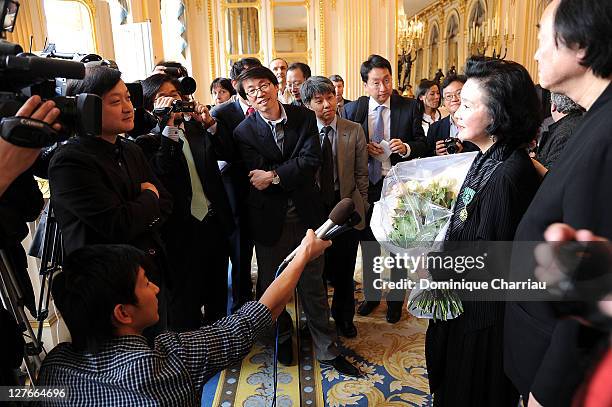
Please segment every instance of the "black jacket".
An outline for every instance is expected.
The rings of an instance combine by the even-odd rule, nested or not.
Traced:
[[[401,161],[406,161],[414,158],[427,156],[428,150],[426,140],[421,124],[421,117],[417,110],[417,102],[413,99],[405,98],[398,95],[391,95],[390,109],[391,111],[390,119],[391,121],[390,126],[391,138],[397,138],[408,144],[411,150],[410,156],[403,159],[396,153],[391,154],[390,158],[392,166]],[[360,98],[344,106],[347,119],[358,123],[362,125],[366,138],[366,142],[369,142],[368,117],[368,111],[369,97],[365,96],[361,96]]]
[[[450,129],[451,125],[450,120],[450,116],[448,116],[431,124],[428,131],[427,138],[428,152],[428,156],[435,156],[435,150],[436,142],[442,140],[446,140],[450,135]],[[478,147],[472,143],[468,141],[462,142],[463,146],[463,152],[468,152],[479,151]]]
[[[538,147],[537,156],[537,160],[545,167],[550,170],[553,164],[560,156],[566,144],[572,136],[576,127],[578,126],[582,119],[582,112],[571,113],[552,124],[548,127],[548,131],[543,134]]]
[[[52,203],[63,235],[64,249],[68,254],[83,246],[93,244],[130,244],[148,252],[155,251],[162,248],[159,232],[159,228],[171,212],[172,204],[171,197],[151,169],[141,149],[131,141],[118,137],[114,145],[99,138],[77,137],[70,140],[58,149],[51,161],[49,169],[49,177]],[[154,183],[159,193],[159,198],[150,190],[141,191],[142,182]]]
[[[566,223],[576,229],[588,229],[608,239],[612,239],[612,215],[608,204],[612,199],[612,189],[609,184],[612,170],[612,85],[609,86],[584,116],[553,168],[547,175],[518,227],[515,240],[522,241],[543,241],[543,233],[550,224],[558,222]],[[557,320],[551,303],[539,302],[509,303],[506,314],[505,351],[505,368],[508,376],[524,395],[531,391],[540,403],[546,406],[569,406],[576,387],[584,378],[585,366],[581,365],[586,355],[593,349],[591,341],[583,342],[586,337],[592,337],[592,329],[578,326],[577,322],[570,320]],[[515,277],[524,281],[528,278],[534,279],[535,262],[532,251],[527,253],[515,247],[512,257],[513,271],[526,273]]]
[[[136,143],[142,148],[154,172],[173,198],[174,206],[169,222],[177,226],[191,215],[191,205],[192,191],[188,165],[182,150],[183,140],[176,142],[169,138],[161,135],[157,127],[151,134],[140,136],[136,139]],[[202,128],[199,123],[192,121],[185,121],[185,137],[188,141],[205,195],[211,203],[211,207],[219,218],[227,236],[234,230],[234,223],[228,198],[225,191],[217,161],[232,151],[232,147],[222,142],[218,134],[212,135]]]
[[[300,219],[306,226],[313,229],[319,226],[323,219],[323,209],[315,179],[315,175],[320,165],[321,153],[315,115],[310,110],[290,105],[283,105],[287,116],[287,121],[284,127],[284,146],[282,155],[275,141],[270,127],[258,114],[254,114],[244,120],[234,131],[234,137],[243,160],[248,171],[258,169],[266,171],[275,170],[281,179],[280,185],[272,185],[261,191],[250,185],[247,201],[251,230],[254,240],[267,245],[273,245],[278,241],[285,223],[289,198],[293,201]]]

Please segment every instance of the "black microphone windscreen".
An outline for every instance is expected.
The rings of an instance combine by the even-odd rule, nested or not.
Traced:
[[[329,219],[336,225],[341,225],[345,223],[349,218],[354,211],[354,201],[350,198],[343,198],[333,209],[329,215]]]

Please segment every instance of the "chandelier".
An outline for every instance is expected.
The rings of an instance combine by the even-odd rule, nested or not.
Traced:
[[[398,39],[399,47],[402,51],[402,53],[409,54],[419,47],[424,36],[424,23],[415,16],[411,19],[409,19],[404,15],[400,15],[400,18],[398,22]]]

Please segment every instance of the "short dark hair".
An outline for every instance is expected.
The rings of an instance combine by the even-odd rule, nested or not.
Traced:
[[[143,92],[143,107],[147,110],[152,112],[156,95],[161,86],[165,83],[169,82],[173,84],[180,94],[180,84],[177,79],[172,76],[164,74],[155,74],[140,82],[142,86]]]
[[[246,70],[262,66],[261,62],[257,58],[251,57],[247,57],[239,60],[234,63],[231,68],[230,72],[230,76],[231,80],[235,80]]]
[[[325,77],[321,76],[314,76],[309,78],[301,85],[300,90],[301,99],[304,104],[309,104],[312,98],[317,94],[324,95],[330,93],[335,95],[335,88],[331,80]]]
[[[211,95],[214,89],[214,88],[218,86],[226,90],[231,94],[229,95],[235,95],[236,91],[232,85],[231,80],[227,78],[219,77],[214,79],[211,83],[210,88]]]
[[[442,90],[444,89],[452,83],[455,82],[459,82],[463,84],[467,81],[467,77],[464,75],[451,74],[446,77],[443,81],[441,86]]]
[[[66,96],[72,96],[83,93],[87,93],[94,94],[101,97],[115,87],[121,79],[121,71],[105,66],[87,66],[85,76],[82,80],[71,79],[67,81],[66,92]]]
[[[484,102],[492,119],[492,123],[486,129],[487,133],[496,136],[497,142],[505,143],[514,147],[518,147],[529,142],[534,139],[541,121],[540,104],[536,93],[535,86],[527,70],[521,65],[513,61],[500,60],[487,57],[472,57],[467,60],[465,72],[468,79],[476,80],[485,94]]]
[[[333,82],[340,82],[344,83],[344,82],[343,78],[339,75],[338,74],[334,74],[329,77],[329,80]]]
[[[145,261],[145,253],[131,246],[125,245],[91,245],[76,250],[65,259],[62,272],[53,277],[52,294],[55,304],[60,312],[71,334],[73,347],[80,351],[97,352],[105,342],[114,336],[113,314],[115,306],[119,304],[137,304],[135,289],[139,268]]]
[[[368,59],[362,63],[360,70],[360,74],[363,82],[367,84],[368,78],[368,74],[372,69],[377,68],[387,69],[392,76],[392,70],[390,62],[386,59],[379,55],[373,54],[368,57]]]
[[[556,41],[560,40],[568,47],[576,47],[585,50],[585,55],[580,64],[591,69],[596,76],[606,78],[612,75],[612,50],[609,33],[612,26],[612,2],[608,0],[561,0],[554,15],[554,29]]]
[[[288,71],[296,70],[297,69],[301,71],[303,75],[305,80],[311,77],[312,75],[310,67],[306,64],[301,62],[295,62],[290,65],[289,66],[287,70]]]
[[[243,81],[250,79],[267,79],[274,85],[278,86],[278,80],[272,71],[266,67],[260,66],[244,71],[237,79],[237,89],[238,93],[243,99],[247,98],[246,92],[243,86]]]

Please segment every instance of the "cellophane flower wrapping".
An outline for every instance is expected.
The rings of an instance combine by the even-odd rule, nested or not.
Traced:
[[[472,162],[477,154],[474,152],[418,159],[399,163],[391,168],[384,181],[380,200],[374,206],[370,227],[378,242],[391,254],[414,256],[425,256],[430,250],[438,249],[445,238],[457,196]],[[460,300],[456,294],[450,290],[424,290],[417,287],[411,291],[407,306],[410,313],[421,318],[445,320],[454,318],[461,314],[463,308]],[[406,270],[410,278],[417,279],[417,270]],[[418,273],[422,277],[422,271]]]

